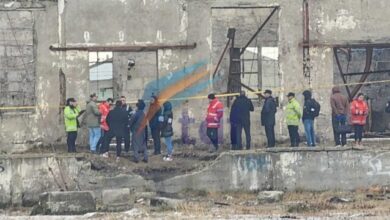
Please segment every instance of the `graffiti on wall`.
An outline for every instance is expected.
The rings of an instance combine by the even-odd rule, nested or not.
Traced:
[[[209,79],[210,74],[206,68],[207,62],[205,61],[199,61],[199,62],[175,72],[170,73],[158,80],[153,81],[147,84],[144,91],[143,98],[147,100],[153,95],[157,95],[160,100],[170,100],[173,107],[181,106],[182,103],[189,97],[196,95],[205,90],[214,83],[223,79],[219,74],[212,80]],[[181,132],[182,130],[181,138],[184,144],[195,144],[195,138],[191,137],[189,131],[190,125],[195,123],[195,118],[189,115],[188,109],[183,109],[182,116],[178,120],[182,127]],[[210,141],[206,134],[206,123],[202,119],[198,130],[199,138],[203,144],[210,144]],[[150,107],[140,129],[141,130],[154,115],[156,113],[163,103],[162,102]],[[219,142],[223,144],[223,124],[222,122],[219,132]]]
[[[390,175],[390,160],[389,162],[390,153],[386,152],[388,153],[383,153],[369,160],[368,163],[370,167],[371,170],[368,172],[367,171],[367,175],[373,176],[376,175]]]

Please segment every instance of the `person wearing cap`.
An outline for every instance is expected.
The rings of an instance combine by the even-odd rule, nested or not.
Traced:
[[[99,148],[99,153],[101,153],[103,157],[108,157],[108,151],[104,152],[102,151],[105,151],[103,146],[104,140],[106,137],[109,130],[109,127],[106,120],[108,114],[113,103],[113,99],[112,98],[108,98],[107,100],[102,102],[99,106],[99,110],[101,114],[100,123],[101,133],[102,133],[101,137],[98,142],[97,147],[98,150]]]
[[[340,89],[339,87],[335,87],[333,88],[332,89],[332,94],[330,98],[330,103],[332,111],[332,124],[334,136],[335,143],[336,147],[345,146],[347,141],[346,140],[346,133],[340,133],[338,127],[343,126],[347,123],[347,118],[349,107],[349,102],[347,98],[342,94]]]
[[[97,95],[94,93],[90,95],[90,100],[87,105],[86,107],[85,118],[85,123],[89,130],[89,139],[90,149],[92,153],[96,153],[96,147],[99,140],[101,136],[100,122],[100,118],[101,114],[99,111],[97,104]]]
[[[161,154],[161,139],[160,135],[161,131],[160,127],[159,118],[162,114],[162,112],[160,104],[157,97],[153,95],[151,98],[149,110],[147,116],[149,120],[149,124],[153,141],[154,147],[154,155],[158,155]]]
[[[299,145],[300,140],[299,136],[298,129],[299,124],[302,117],[302,111],[301,107],[299,103],[296,99],[294,93],[291,92],[287,94],[288,99],[288,103],[286,107],[286,120],[288,128],[291,143],[291,147],[298,147]]]
[[[272,96],[272,91],[270,90],[265,90],[264,95],[265,99],[263,107],[261,113],[261,125],[264,126],[267,139],[267,146],[268,148],[275,147],[275,134],[274,130],[275,124],[275,116],[277,109],[276,102],[274,98]]]
[[[80,110],[75,99],[73,98],[68,98],[66,102],[66,106],[64,110],[64,117],[65,129],[67,133],[67,141],[68,153],[72,153],[76,152],[76,147],[75,143],[77,138],[77,131],[79,126],[78,121],[78,117],[80,114]]]
[[[231,110],[231,115],[229,115],[235,119],[233,122],[235,123],[235,130],[237,149],[242,150],[242,131],[244,128],[246,139],[246,149],[249,150],[250,148],[251,143],[250,126],[250,112],[254,112],[254,107],[252,101],[246,97],[245,91],[241,91],[240,94],[235,100],[232,105]]]
[[[132,132],[131,140],[132,146],[134,153],[134,162],[138,163],[139,161],[139,152],[143,152],[144,154],[143,162],[147,163],[148,162],[147,141],[147,127],[143,128],[141,128],[141,127],[143,123],[142,123],[145,117],[144,108],[145,110],[145,104],[143,100],[138,100],[137,104],[136,105],[137,109],[135,113],[131,116],[129,123],[131,132]]]
[[[214,148],[210,149],[211,154],[212,152],[216,152],[218,149],[218,128],[220,127],[221,119],[223,116],[223,107],[224,109],[223,103],[218,100],[215,95],[216,94],[209,94],[208,97],[209,101],[209,105],[208,105],[206,118],[207,130],[207,135],[210,139],[213,145],[213,147]]]
[[[132,107],[128,104],[126,102],[126,97],[121,95],[120,100],[122,103],[121,109],[122,108],[126,112],[128,116],[128,121],[126,122],[130,122],[129,121],[133,113],[133,111]],[[124,138],[125,152],[129,152],[130,148],[130,130],[129,123],[128,123],[127,124],[124,132]]]

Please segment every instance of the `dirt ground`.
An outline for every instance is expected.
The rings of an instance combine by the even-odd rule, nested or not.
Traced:
[[[257,192],[241,193],[243,192],[219,193],[208,193],[201,191],[190,191],[179,193],[177,197],[186,201],[175,209],[167,207],[150,207],[148,200],[138,200],[135,205],[135,208],[126,212],[118,213],[92,213],[81,216],[68,216],[64,219],[151,219],[390,219],[390,191],[380,187],[376,188],[374,187],[370,189],[364,189],[348,192],[338,192],[334,191],[320,192],[289,192],[284,195],[282,201],[277,203],[259,203],[257,199]],[[9,217],[28,215],[29,209],[19,210],[14,210],[10,209],[5,212],[0,210],[0,217],[5,214]],[[47,216],[45,217],[39,216],[28,218],[29,219],[56,219],[58,218]]]
[[[258,192],[209,193],[204,191],[186,191],[170,196],[185,201],[175,209],[150,207],[148,199],[137,200],[135,208],[129,211],[120,213],[94,213],[81,216],[63,216],[58,218],[47,216],[26,217],[25,219],[390,219],[390,188],[380,187],[373,187],[369,189],[359,189],[354,191],[342,192],[289,192],[285,193],[281,202],[275,203],[260,203],[257,199]],[[229,150],[229,146],[222,146],[220,152],[211,154],[208,151],[207,146],[197,147],[188,145],[178,148],[176,144],[173,162],[163,161],[163,155],[151,155],[153,150],[149,148],[149,163],[134,163],[130,153],[123,153],[120,161],[116,161],[115,146],[110,147],[110,158],[104,158],[99,155],[89,153],[88,147],[78,147],[78,153],[83,154],[86,160],[90,161],[92,168],[109,176],[114,176],[121,173],[136,173],[141,175],[145,178],[157,181],[204,168],[214,161],[217,156],[221,152]],[[12,219],[11,216],[19,216],[14,219],[24,219],[20,216],[27,216],[31,210],[27,208],[13,208],[5,210],[0,210],[0,219]],[[67,154],[65,145],[54,147],[41,147],[33,149],[28,153],[50,153]],[[379,141],[366,142],[365,147],[374,148],[386,148],[390,146],[387,142]],[[8,218],[2,218],[5,214]]]

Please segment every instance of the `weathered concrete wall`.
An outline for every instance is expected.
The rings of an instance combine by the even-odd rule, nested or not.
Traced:
[[[227,78],[227,67],[225,63],[214,82],[211,79],[220,46],[226,39],[227,28],[222,28],[221,24],[233,24],[237,21],[230,20],[232,13],[231,9],[226,10],[226,15],[221,8],[260,7],[280,6],[280,8],[270,26],[265,29],[264,42],[277,45],[279,49],[280,98],[281,104],[278,112],[276,132],[279,140],[287,136],[283,110],[286,103],[285,94],[290,91],[296,92],[301,103],[303,89],[312,87],[315,95],[322,106],[322,112],[317,121],[317,134],[324,140],[330,140],[331,135],[329,99],[330,89],[333,83],[333,56],[331,48],[311,48],[311,79],[305,78],[302,73],[302,49],[299,45],[302,40],[302,2],[286,0],[248,0],[244,2],[237,0],[209,0],[205,1],[191,0],[168,0],[164,1],[148,0],[141,1],[127,0],[116,1],[94,0],[60,0],[58,1],[38,1],[43,10],[23,9],[23,5],[16,3],[14,8],[22,11],[12,11],[13,17],[20,18],[30,13],[33,21],[33,33],[35,73],[35,88],[35,109],[30,113],[22,113],[16,111],[2,115],[0,131],[1,137],[1,149],[5,151],[23,150],[37,142],[48,144],[63,142],[65,134],[59,105],[61,99],[59,73],[61,68],[64,73],[66,84],[66,97],[76,97],[83,109],[89,93],[88,68],[88,52],[84,51],[52,52],[47,48],[51,45],[70,46],[79,45],[83,46],[94,45],[99,46],[153,44],[190,44],[196,42],[198,46],[192,50],[159,50],[156,62],[155,57],[138,54],[140,67],[142,63],[147,63],[146,69],[136,69],[133,80],[127,80],[126,59],[134,55],[130,53],[116,54],[118,63],[114,68],[116,95],[125,94],[130,98],[148,97],[154,82],[152,68],[157,62],[160,75],[161,90],[182,78],[194,75],[206,70],[210,73],[195,85],[179,93],[182,97],[225,91],[224,83]],[[328,0],[319,2],[310,2],[310,38],[314,41],[333,43],[367,40],[374,42],[386,41],[390,24],[383,15],[387,14],[386,0],[339,1]],[[200,143],[207,142],[202,124],[208,100],[197,100],[175,102],[175,138],[185,137],[187,132],[190,137]],[[256,30],[260,23],[254,20],[264,20],[266,13],[261,9],[257,9],[246,15],[239,14],[239,20],[247,21],[241,28],[244,35],[237,43],[250,36],[250,29]],[[259,124],[260,104],[256,103],[256,112],[252,114],[252,132],[255,143],[262,144],[265,136]],[[225,136],[224,140],[228,140],[228,112],[226,108],[223,129]],[[79,138],[80,143],[86,143],[85,132]],[[268,40],[277,35],[277,41]],[[6,2],[1,2],[0,7],[4,8]],[[2,18],[0,26],[5,26]],[[0,53],[7,51],[0,49]]]
[[[84,155],[70,156],[56,156],[49,154],[44,155],[26,155],[0,156],[0,206],[17,205],[22,205],[29,206],[37,202],[41,193],[56,191],[74,191],[89,190],[94,191],[96,196],[100,196],[103,189],[109,189],[126,188],[142,192],[150,190],[154,190],[154,183],[144,180],[141,176],[130,174],[115,175],[107,176],[91,169],[91,163],[85,160]]]
[[[373,150],[358,150],[329,148],[317,150],[304,149],[296,151],[290,149],[262,152],[228,153],[223,154],[210,166],[201,171],[185,175],[179,176],[157,183],[157,190],[163,192],[175,193],[187,189],[212,191],[259,190],[272,189],[293,191],[298,190],[320,191],[327,190],[350,190],[367,187],[377,184],[380,185],[390,185],[390,180],[389,151]]]

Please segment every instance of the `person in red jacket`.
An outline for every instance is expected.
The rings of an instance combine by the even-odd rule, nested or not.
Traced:
[[[208,96],[209,102],[206,119],[207,127],[207,135],[210,139],[213,145],[213,148],[209,151],[212,152],[216,152],[218,149],[218,129],[220,126],[221,119],[223,116],[223,107],[224,109],[223,103],[218,100],[215,96],[215,94],[209,94]]]
[[[108,99],[100,104],[98,108],[99,108],[99,112],[101,113],[100,123],[100,127],[102,131],[102,135],[97,145],[100,149],[100,153],[101,153],[103,157],[108,157],[108,150],[100,146],[103,146],[104,140],[105,137],[107,132],[109,131],[109,127],[106,120],[108,114],[113,103],[113,99],[112,98],[108,98]]]
[[[366,124],[366,120],[368,115],[368,111],[369,111],[367,103],[364,100],[364,95],[363,93],[359,93],[356,99],[351,103],[350,108],[351,118],[351,122],[354,127],[355,139],[355,145],[360,146],[362,141],[364,125]]]

